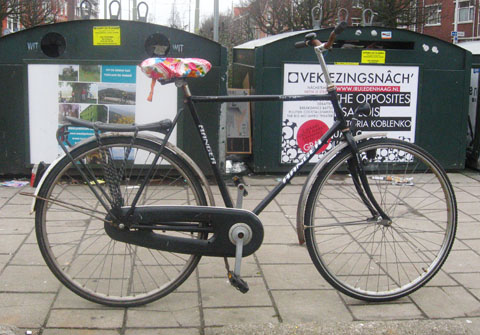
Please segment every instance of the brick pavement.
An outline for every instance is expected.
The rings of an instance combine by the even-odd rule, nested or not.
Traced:
[[[459,210],[459,222],[456,241],[450,256],[439,274],[423,288],[409,296],[393,302],[378,304],[361,302],[340,294],[324,281],[311,262],[306,247],[298,245],[295,230],[295,216],[298,197],[304,178],[298,177],[272,202],[260,216],[265,226],[265,242],[254,255],[247,257],[242,265],[242,271],[251,288],[249,293],[242,295],[227,283],[222,259],[204,257],[195,272],[177,291],[160,300],[145,306],[127,309],[109,308],[86,301],[62,287],[46,266],[36,244],[33,216],[29,213],[31,198],[19,195],[20,191],[32,191],[28,186],[23,189],[0,188],[0,325],[10,325],[42,335],[65,334],[179,334],[213,334],[221,330],[220,326],[253,323],[272,326],[332,323],[349,324],[353,321],[366,323],[370,321],[401,322],[408,321],[417,322],[454,320],[473,334],[480,334],[480,176],[478,172],[449,173],[455,189]],[[246,178],[249,188],[249,197],[244,200],[244,207],[253,208],[276,183],[274,177]]]

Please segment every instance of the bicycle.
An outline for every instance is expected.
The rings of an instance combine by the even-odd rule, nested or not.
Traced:
[[[85,299],[111,306],[135,306],[151,302],[172,292],[188,278],[203,256],[224,257],[230,283],[242,292],[248,291],[248,284],[241,278],[241,260],[261,247],[263,237],[263,226],[258,216],[320,148],[337,132],[342,133],[342,140],[314,166],[307,178],[300,196],[297,214],[297,231],[300,243],[305,243],[310,256],[319,273],[336,289],[352,297],[368,301],[389,301],[411,293],[427,283],[439,270],[446,259],[454,241],[457,222],[457,208],[453,188],[443,168],[432,156],[415,144],[388,138],[383,133],[353,136],[355,121],[371,114],[368,104],[357,108],[351,122],[347,124],[338,100],[335,86],[332,82],[322,53],[331,48],[336,37],[346,26],[342,23],[334,29],[325,44],[317,40],[315,34],[309,33],[296,47],[313,46],[327,82],[327,94],[294,96],[271,95],[257,96],[192,96],[183,74],[158,81],[173,82],[183,90],[186,104],[196,127],[226,207],[216,207],[212,191],[207,179],[197,164],[178,148],[168,142],[182,109],[174,119],[142,125],[121,125],[96,123],[70,118],[71,125],[93,129],[95,136],[68,149],[69,126],[62,126],[57,132],[57,139],[65,154],[50,165],[36,190],[34,202],[36,233],[41,252],[49,268],[64,285]],[[336,117],[335,123],[253,211],[235,208],[195,107],[195,103],[245,101],[307,101],[331,101]],[[227,257],[235,257],[234,270],[230,270]],[[147,135],[145,131],[160,133],[163,137]],[[241,184],[237,204],[243,199]],[[151,95],[156,81],[153,77]]]

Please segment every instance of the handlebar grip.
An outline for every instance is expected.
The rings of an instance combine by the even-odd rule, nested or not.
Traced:
[[[342,33],[347,27],[347,22],[343,21],[341,22],[335,27],[334,31],[335,35],[338,35]]]
[[[303,48],[308,46],[306,42],[304,41],[299,41],[294,44],[295,48]]]

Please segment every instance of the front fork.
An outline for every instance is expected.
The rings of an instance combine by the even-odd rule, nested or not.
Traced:
[[[352,158],[348,160],[348,169],[351,175],[355,187],[361,199],[370,212],[374,220],[387,225],[391,224],[391,220],[387,214],[383,210],[376,200],[371,190],[359,153],[357,143],[356,143],[350,130],[346,130],[343,134],[352,152],[353,156]]]

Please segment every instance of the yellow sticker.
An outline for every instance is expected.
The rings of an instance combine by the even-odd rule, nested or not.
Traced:
[[[121,46],[121,30],[119,26],[97,26],[93,28],[93,46]]]
[[[362,52],[361,63],[380,64],[385,64],[386,55],[386,51],[374,50],[362,50]]]
[[[333,64],[338,65],[359,65],[359,63],[357,62],[336,62]]]

